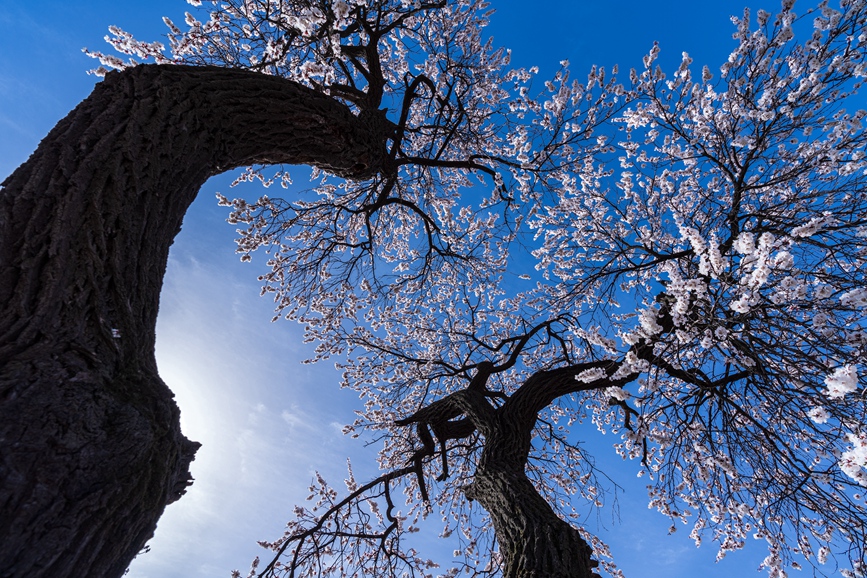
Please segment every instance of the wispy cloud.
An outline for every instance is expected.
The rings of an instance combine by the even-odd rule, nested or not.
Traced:
[[[157,345],[158,362],[162,377],[173,390],[181,410],[183,433],[203,445],[190,469],[196,479],[187,496],[167,509],[148,553],[133,563],[130,578],[215,576],[249,563],[253,556],[262,553],[255,540],[276,538],[290,515],[293,504],[303,502],[314,469],[339,480],[344,473],[346,456],[351,453],[350,442],[333,427],[350,409],[313,403],[317,386],[330,380],[337,384],[339,376],[332,368],[301,366],[300,362],[307,354],[296,345],[301,342],[300,328],[290,323],[270,324],[270,302],[259,298],[255,278],[244,266],[234,272],[198,259],[182,236],[174,248],[162,294]]]

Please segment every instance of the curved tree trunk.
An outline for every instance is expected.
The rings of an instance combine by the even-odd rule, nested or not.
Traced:
[[[313,164],[346,177],[375,174],[385,154],[383,132],[333,99],[286,80],[247,72],[205,67],[143,66],[108,75],[92,94],[53,129],[29,160],[4,181],[0,190],[0,576],[48,577],[119,576],[152,534],[165,506],[180,497],[191,482],[188,468],[198,446],[180,433],[179,411],[168,388],[158,376],[154,356],[154,329],[169,247],[196,192],[209,176],[235,167],[255,163]]]
[[[556,515],[552,508],[535,488],[525,472],[530,446],[530,433],[533,423],[524,424],[499,411],[497,416],[488,422],[482,454],[471,484],[465,491],[466,498],[478,501],[491,517],[504,566],[503,574],[505,578],[598,578],[593,570],[599,563],[591,559],[592,550],[576,529]]]
[[[504,578],[598,578],[593,570],[599,564],[591,559],[592,550],[577,530],[556,515],[549,504],[541,497],[523,471],[510,470],[499,467],[488,467],[477,470],[468,496],[474,496],[491,516],[499,548],[504,560]]]
[[[480,364],[472,381],[465,390],[456,392],[421,409],[408,418],[397,421],[397,425],[419,424],[418,432],[425,446],[416,456],[419,460],[434,453],[433,440],[427,430],[429,425],[443,445],[447,439],[463,439],[475,430],[484,438],[481,454],[471,483],[463,489],[467,499],[477,501],[490,515],[503,563],[503,575],[507,578],[599,578],[594,572],[599,563],[592,559],[592,550],[578,530],[559,517],[534,486],[525,472],[531,447],[531,437],[539,412],[558,396],[558,389],[575,383],[575,373],[570,369],[536,372],[501,407],[495,407],[486,400],[486,385],[493,365]]]

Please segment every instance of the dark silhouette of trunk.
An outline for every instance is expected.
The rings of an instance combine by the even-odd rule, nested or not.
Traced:
[[[593,569],[599,564],[591,558],[592,550],[576,529],[560,518],[535,488],[525,472],[530,446],[530,436],[533,420],[517,420],[507,411],[497,413],[486,420],[484,447],[472,483],[465,491],[466,498],[476,500],[491,516],[499,548],[503,558],[503,577],[508,578],[598,578]]]
[[[442,444],[447,440],[466,438],[476,430],[483,438],[482,451],[471,483],[463,489],[467,499],[477,501],[490,514],[503,562],[504,578],[599,578],[594,572],[599,563],[592,559],[593,552],[578,530],[559,517],[548,502],[540,495],[526,474],[532,434],[539,412],[557,398],[575,388],[575,377],[584,367],[575,369],[571,367],[537,372],[527,379],[521,387],[497,408],[488,401],[489,392],[485,386],[495,366],[487,362],[478,365],[475,376],[467,388],[432,403],[406,418],[396,421],[397,425],[418,424],[417,430],[423,446],[412,459],[419,461],[435,453],[434,441],[428,430],[429,426]]]
[[[0,577],[119,577],[151,535],[165,506],[179,498],[191,482],[188,468],[198,446],[181,435],[178,409],[170,391],[158,376],[154,356],[154,330],[162,281],[172,240],[180,230],[183,215],[207,177],[232,168],[255,163],[312,164],[342,176],[364,177],[377,172],[384,157],[385,138],[377,115],[355,117],[345,105],[288,80],[248,72],[206,67],[142,66],[110,75],[44,139],[30,159],[4,181],[0,190]]]
[[[487,439],[481,463],[475,473],[473,483],[466,491],[466,497],[477,500],[491,516],[500,550],[504,560],[504,578],[599,578],[592,570],[599,564],[591,559],[592,550],[576,529],[558,517],[551,507],[536,490],[525,473],[523,465],[518,465],[503,453],[512,453],[506,445]]]

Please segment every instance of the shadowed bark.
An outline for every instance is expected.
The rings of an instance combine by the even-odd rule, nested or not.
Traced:
[[[448,440],[466,438],[476,431],[483,436],[482,450],[471,484],[463,489],[467,499],[477,501],[490,514],[503,562],[503,577],[508,578],[599,578],[594,569],[600,564],[592,558],[592,549],[577,529],[559,517],[536,489],[526,473],[533,431],[539,412],[558,397],[588,387],[574,378],[583,371],[594,367],[605,368],[612,374],[617,366],[605,360],[538,372],[531,375],[511,397],[502,396],[505,401],[497,408],[486,399],[494,394],[485,385],[493,372],[508,369],[511,363],[496,368],[490,362],[480,364],[468,388],[449,395],[424,407],[409,417],[396,421],[397,425],[418,424],[418,434],[424,445],[412,458],[419,461],[435,453],[433,439],[427,429],[431,428],[442,445]],[[446,476],[447,460],[443,454],[444,474]]]
[[[593,571],[599,565],[592,557],[592,549],[581,536],[578,530],[557,516],[551,507],[535,488],[525,472],[530,443],[530,431],[505,422],[499,415],[485,440],[483,451],[471,485],[465,489],[466,498],[477,500],[490,515],[504,563],[503,578],[599,578]]]
[[[249,72],[207,67],[143,66],[108,75],[92,94],[54,128],[26,163],[4,181],[0,190],[0,576],[52,577],[119,576],[151,535],[165,506],[179,498],[191,482],[188,468],[199,445],[181,435],[178,409],[168,388],[158,376],[154,356],[154,329],[169,247],[181,226],[183,215],[208,176],[251,163],[311,164],[342,176],[363,177],[377,172],[384,157],[385,139],[377,123],[353,115],[345,105],[290,81]]]

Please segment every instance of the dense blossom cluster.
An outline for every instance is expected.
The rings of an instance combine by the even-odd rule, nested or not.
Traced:
[[[584,83],[572,79],[566,65],[533,97],[534,70],[509,70],[509,53],[483,40],[486,4],[477,0],[230,0],[189,3],[210,10],[203,22],[188,14],[184,32],[170,22],[170,52],[113,28],[110,43],[123,54],[163,62],[241,67],[294,79],[343,101],[384,128],[389,158],[380,174],[366,181],[345,181],[314,171],[312,188],[287,199],[229,200],[231,222],[241,225],[239,252],[268,251],[271,270],[262,279],[281,315],[303,322],[319,360],[335,358],[365,403],[347,432],[379,438],[381,478],[360,486],[350,477],[344,499],[320,479],[313,486],[314,507],[298,509],[283,538],[265,545],[279,552],[265,572],[298,575],[397,575],[404,570],[430,576],[435,565],[398,540],[436,507],[443,514],[443,536],[459,540],[452,577],[464,569],[495,576],[503,565],[486,513],[464,499],[486,445],[480,424],[461,396],[480,384],[492,408],[505,409],[532,394],[540,399],[526,474],[563,519],[578,520],[583,509],[604,504],[592,462],[576,442],[587,421],[622,438],[615,446],[649,481],[650,504],[677,523],[688,523],[697,545],[710,534],[723,556],[753,538],[767,541],[769,574],[782,577],[805,562],[823,571],[834,560],[844,576],[863,576],[867,525],[867,392],[867,130],[858,95],[867,72],[867,5],[861,0],[821,4],[799,16],[789,0],[775,16],[763,11],[733,19],[737,46],[716,74],[707,67],[695,78],[689,55],[669,77],[656,63],[661,49],[656,45],[623,85],[613,72],[594,67]],[[272,179],[254,167],[240,179],[291,182],[282,168]],[[105,66],[120,68],[135,63],[93,52]],[[598,558],[608,556],[605,545],[586,534]],[[395,506],[395,492],[404,492],[404,511]],[[437,456],[429,427],[443,447]]]

